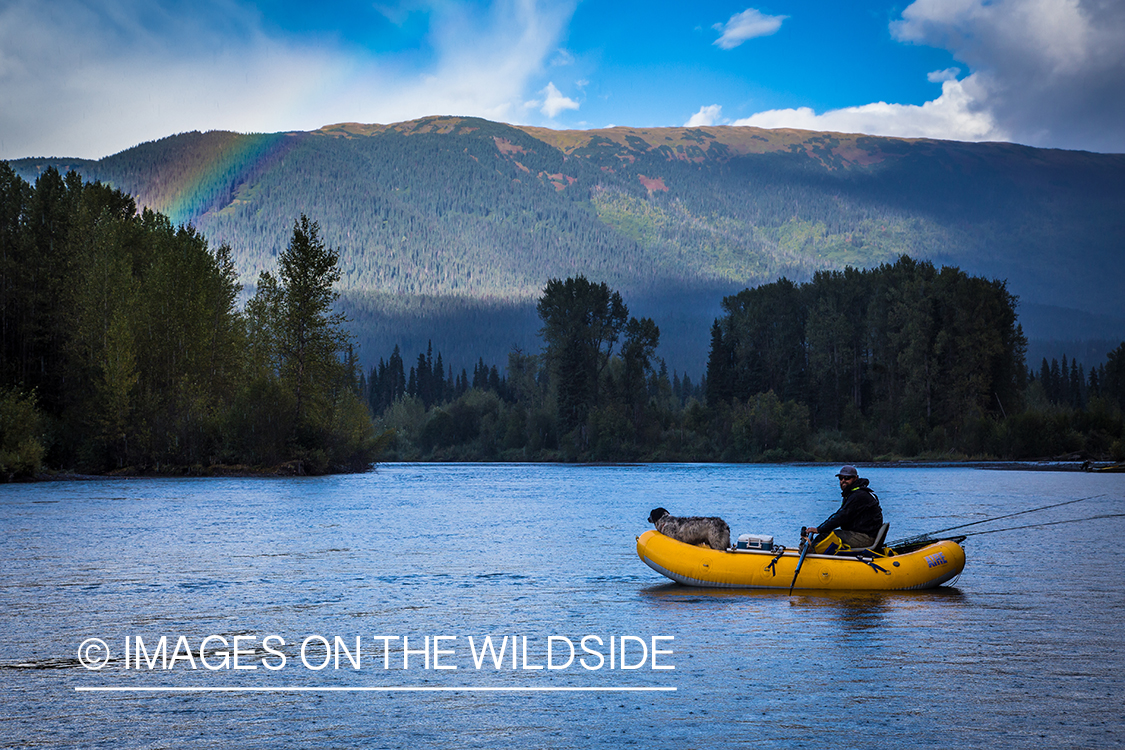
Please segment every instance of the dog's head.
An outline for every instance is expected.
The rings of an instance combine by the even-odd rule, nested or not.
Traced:
[[[670,515],[669,511],[661,507],[659,507],[652,510],[647,521],[654,524],[664,517]]]

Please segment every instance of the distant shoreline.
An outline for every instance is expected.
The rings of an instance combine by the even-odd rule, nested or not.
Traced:
[[[614,462],[490,461],[390,461],[373,464],[366,472],[331,472],[323,474],[308,474],[301,471],[295,462],[269,467],[227,466],[189,467],[161,470],[124,469],[106,474],[84,474],[72,472],[46,472],[11,483],[28,483],[78,481],[103,481],[125,479],[160,478],[260,478],[267,479],[355,474],[368,473],[377,469],[379,465],[413,465],[490,464],[509,463],[521,465],[568,465],[578,467],[621,466],[645,466],[661,464],[696,463],[736,466],[788,465],[793,466],[834,466],[836,462],[814,462],[804,461],[773,463],[671,462],[648,462],[636,461]],[[944,460],[928,460],[913,459],[898,461],[881,461],[861,462],[862,469],[910,468],[915,469],[970,468],[986,470],[1029,471],[1044,471],[1106,473],[1125,472],[1125,464],[1109,462],[1089,462],[1067,459],[1047,459],[1034,461]]]
[[[283,478],[364,473],[350,471],[313,474],[304,471],[303,463],[299,461],[291,461],[276,466],[266,467],[254,467],[242,465],[224,465],[173,467],[157,469],[148,469],[129,467],[103,474],[86,474],[66,471],[42,472],[34,477],[15,481],[30,482],[78,481],[90,481],[124,479],[155,478]]]

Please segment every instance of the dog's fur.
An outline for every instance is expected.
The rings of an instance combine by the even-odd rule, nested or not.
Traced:
[[[654,524],[657,531],[669,537],[688,544],[703,545],[719,550],[730,549],[730,529],[727,523],[718,517],[677,517],[670,515],[669,511],[661,507],[651,511],[648,521]]]

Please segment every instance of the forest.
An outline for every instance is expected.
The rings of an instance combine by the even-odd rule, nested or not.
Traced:
[[[406,460],[719,461],[1025,460],[1061,457],[1125,461],[1125,341],[1088,373],[1075,362],[1043,361],[1037,374],[1027,372],[1024,337],[1016,316],[1016,301],[1003,284],[905,257],[872,269],[820,273],[803,285],[783,279],[723,299],[724,314],[714,322],[706,375],[697,383],[668,369],[657,355],[660,331],[650,318],[633,318],[621,293],[581,277],[549,280],[538,303],[543,348],[537,354],[513,350],[503,370],[480,359],[472,372],[455,373],[431,347],[410,361],[397,348],[370,371],[364,384],[379,428],[396,432],[389,456]]]
[[[277,274],[263,273],[243,311],[236,308],[240,287],[229,247],[214,248],[192,227],[174,227],[166,216],[146,209],[138,213],[133,197],[107,186],[49,169],[31,186],[0,162],[0,478],[33,477],[45,467],[87,473],[258,471],[306,474],[367,469],[381,448],[362,396],[360,373],[344,318],[335,312],[338,254],[323,244],[318,225],[302,216],[294,222],[288,246],[279,249]]]

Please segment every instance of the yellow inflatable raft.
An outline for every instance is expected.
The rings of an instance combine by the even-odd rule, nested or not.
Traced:
[[[938,587],[958,577],[965,567],[965,554],[960,545],[951,540],[940,540],[895,554],[886,555],[866,552],[854,557],[807,554],[793,588],[809,590],[918,590]],[[793,581],[799,555],[797,548],[764,550],[744,549],[725,551],[685,544],[650,529],[637,538],[637,552],[643,562],[666,577],[685,585],[703,587],[770,589],[789,589]]]

